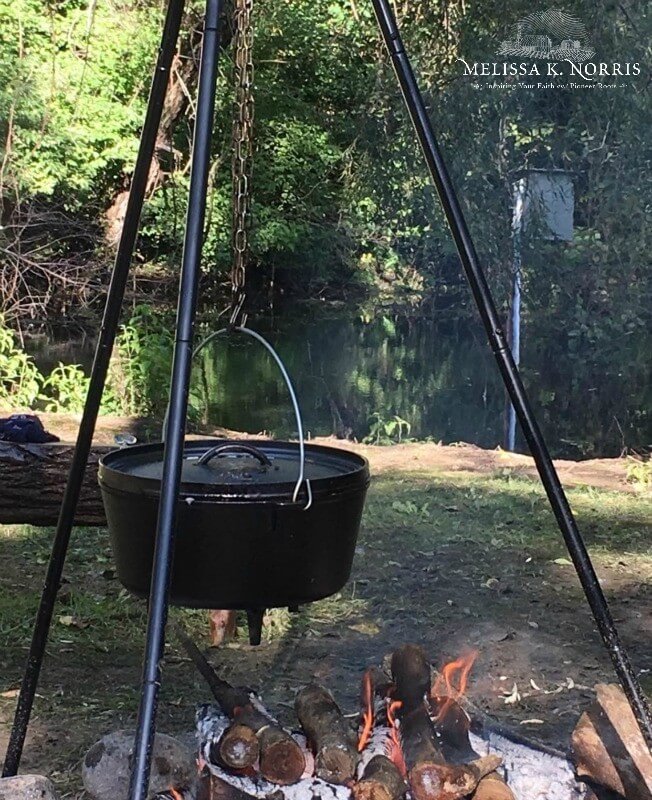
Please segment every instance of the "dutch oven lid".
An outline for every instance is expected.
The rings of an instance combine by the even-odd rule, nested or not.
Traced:
[[[295,443],[260,440],[213,440],[193,440],[185,442],[180,490],[182,494],[268,495],[291,494],[295,487],[299,471],[299,445]],[[163,461],[163,443],[156,443],[129,447],[109,453],[100,460],[99,474],[100,482],[112,488],[130,491],[157,491],[161,481]],[[368,462],[359,455],[339,449],[306,443],[304,479],[310,480],[313,493],[366,487],[369,479]]]

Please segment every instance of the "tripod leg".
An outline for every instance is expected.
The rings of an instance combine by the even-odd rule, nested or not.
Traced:
[[[535,417],[510,350],[507,346],[493,299],[442,156],[408,57],[405,51],[389,0],[372,0],[378,24],[391,58],[405,102],[438,194],[498,366],[537,467],[540,477],[606,648],[646,741],[652,748],[652,714],[619,637],[606,600]]]
[[[194,129],[191,173],[177,316],[168,419],[164,450],[163,469],[149,604],[146,645],[143,667],[141,694],[129,794],[130,800],[145,800],[148,789],[158,696],[161,680],[161,665],[164,649],[178,500],[182,462],[193,344],[194,324],[200,269],[215,99],[219,39],[218,26],[222,0],[207,0],[200,68],[196,119]]]
[[[147,181],[183,12],[184,0],[170,0],[151,89],[128,201],[124,224],[117,252],[92,368],[88,391],[58,520],[40,603],[32,635],[32,639],[3,768],[3,777],[16,775],[19,766],[37,686],[54,607],[64,565],[78,501],[90,450],[112,350],[119,321],[119,317],[141,213]]]

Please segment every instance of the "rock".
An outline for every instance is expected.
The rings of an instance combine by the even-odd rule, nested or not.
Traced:
[[[16,777],[0,778],[0,800],[59,800],[59,797],[49,779],[38,775],[21,775]]]
[[[90,748],[84,759],[82,767],[82,777],[85,789],[93,800],[127,800],[133,754],[134,734],[128,731],[117,731],[105,736]],[[194,753],[190,749],[173,738],[164,734],[156,734],[151,769],[149,799],[169,788],[191,787],[196,777],[197,769]]]

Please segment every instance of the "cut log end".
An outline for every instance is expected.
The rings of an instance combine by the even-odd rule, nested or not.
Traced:
[[[260,762],[260,769],[261,775],[271,782],[280,785],[290,785],[299,781],[305,770],[306,766],[305,758],[299,745],[289,737],[274,742],[263,747]]]
[[[246,725],[234,724],[224,733],[217,744],[217,762],[233,769],[244,769],[253,765],[259,756],[259,745],[257,735]]]
[[[367,764],[361,778],[352,789],[353,800],[400,800],[405,794],[407,787],[403,778],[397,767],[386,755],[376,755]]]
[[[384,785],[371,781],[363,781],[358,783],[353,787],[352,794],[354,800],[393,800],[391,793]]]
[[[473,795],[472,796],[473,800],[515,800],[515,796],[504,780],[499,774],[494,772],[481,779]]]
[[[490,773],[495,771],[502,762],[501,757],[494,755],[489,755],[463,765],[459,765],[424,763],[418,764],[409,772],[409,781],[415,800],[457,800],[471,794],[476,788],[481,779]]]

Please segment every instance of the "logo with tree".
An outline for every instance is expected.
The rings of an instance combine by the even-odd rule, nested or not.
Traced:
[[[503,40],[497,52],[503,56],[513,56],[561,61],[568,60],[575,62],[582,62],[595,56],[595,51],[591,46],[584,23],[572,15],[557,9],[549,9],[541,12],[535,12],[523,18],[512,27],[510,38]]]

